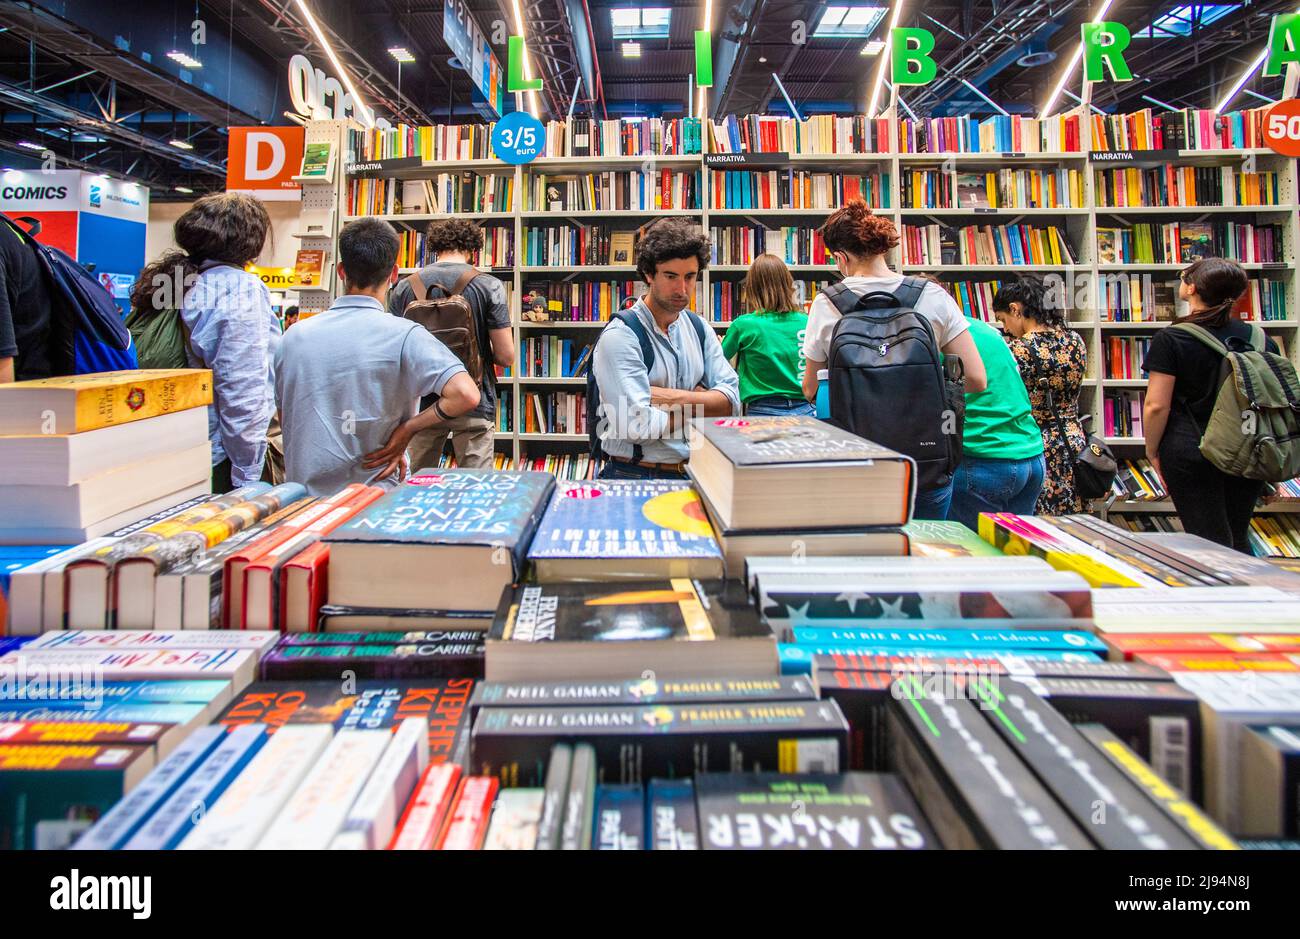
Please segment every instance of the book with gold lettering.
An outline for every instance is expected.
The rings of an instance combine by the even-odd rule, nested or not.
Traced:
[[[212,375],[207,369],[158,369],[109,372],[41,379],[0,385],[0,435],[26,435],[73,434],[131,422],[212,404]]]

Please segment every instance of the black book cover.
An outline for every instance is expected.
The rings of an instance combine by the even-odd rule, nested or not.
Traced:
[[[651,776],[682,777],[702,772],[753,771],[806,772],[813,771],[838,772],[847,762],[847,722],[834,701],[683,705],[679,706],[550,708],[482,708],[474,719],[470,765],[475,775],[497,776],[507,786],[542,786],[551,748],[558,742],[574,741],[592,744],[597,759],[598,781],[605,783],[638,783]]]
[[[647,813],[646,826],[649,850],[698,850],[700,846],[698,823],[692,779],[651,779],[646,789]]]
[[[694,780],[702,848],[717,850],[914,850],[940,848],[939,842],[900,779],[892,774],[851,772],[840,774],[809,773],[796,775],[761,773],[700,774]]]
[[[1199,698],[1174,682],[1157,682],[1071,679],[1067,678],[1025,679],[1025,683],[1073,723],[1100,723],[1108,728],[1154,767],[1164,780],[1199,803],[1202,798],[1202,735]]]
[[[761,639],[773,637],[771,629],[759,619],[742,586],[732,581],[698,581],[681,579],[632,585],[587,583],[532,585],[506,589],[492,626],[487,635],[488,643],[603,642],[611,641]]]
[[[972,685],[979,697],[979,711],[1057,799],[1088,837],[1100,848],[1110,850],[1193,850],[1200,846],[1174,825],[1063,717],[1025,685],[1012,680],[976,679]]]
[[[596,795],[593,840],[593,850],[645,850],[645,794],[641,785],[609,785],[599,787]]]
[[[431,763],[443,763],[451,759],[459,739],[468,739],[468,704],[475,682],[467,677],[442,679],[389,681],[360,679],[342,684],[337,680],[256,682],[239,693],[214,723],[232,727],[253,723],[267,724],[269,734],[288,724],[329,723],[336,729],[394,729],[406,718],[419,717],[427,721]]]
[[[322,646],[283,646],[263,658],[259,664],[262,681],[340,680],[349,676],[368,679],[461,678],[482,678],[484,671],[484,646],[481,632],[467,631],[461,633],[447,633],[440,641],[389,645]]]
[[[883,771],[889,767],[886,735],[886,706],[890,697],[892,678],[887,672],[816,669],[814,673],[823,697],[836,701],[849,724],[848,770]]]
[[[892,696],[889,705],[889,739],[894,768],[902,774],[946,848],[1057,849],[1087,849],[1093,846],[1028,769],[985,722],[974,703],[961,697],[928,696],[918,679],[911,682],[902,695]]]

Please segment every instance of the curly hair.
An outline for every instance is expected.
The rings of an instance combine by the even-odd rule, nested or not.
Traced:
[[[649,281],[655,274],[661,262],[694,257],[698,260],[700,272],[707,268],[710,254],[710,241],[707,235],[697,224],[682,218],[670,218],[654,222],[645,229],[635,248],[636,270],[643,280]]]
[[[899,233],[893,222],[886,218],[875,215],[863,199],[853,199],[831,214],[820,230],[827,249],[832,252],[841,251],[861,257],[867,257],[885,254],[899,244]]]
[[[1022,306],[1022,314],[1025,318],[1053,327],[1064,327],[1066,323],[1066,311],[1055,303],[1048,303],[1046,287],[1039,277],[1028,274],[1021,274],[1014,280],[1001,285],[993,298],[992,305],[995,312],[1008,312],[1012,302],[1019,302]]]
[[[449,251],[472,255],[483,247],[484,239],[483,231],[477,223],[469,219],[453,218],[431,222],[426,233],[426,251],[431,255]]]

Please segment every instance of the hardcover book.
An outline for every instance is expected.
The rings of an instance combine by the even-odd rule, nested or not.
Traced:
[[[543,786],[546,762],[555,743],[574,740],[591,744],[596,754],[598,778],[608,782],[635,783],[652,776],[674,777],[734,770],[794,772],[836,772],[846,763],[847,723],[834,702],[783,702],[677,706],[550,708],[483,708],[476,717],[471,738],[471,763],[476,772],[527,786]]]
[[[891,774],[850,772],[841,774],[814,773],[791,775],[764,773],[701,774],[694,781],[703,848],[707,850],[901,850],[938,849],[940,843],[899,778]]]
[[[775,637],[758,619],[740,586],[718,581],[705,582],[679,579],[635,585],[574,584],[526,585],[506,594],[487,638],[486,678],[493,681],[532,681],[560,674],[579,680],[594,678],[631,678],[651,669],[659,678],[686,678],[709,673],[743,677],[776,676]]]
[[[589,483],[557,486],[527,553],[538,582],[636,580],[664,580],[676,577],[719,578],[723,576],[722,555],[698,495],[690,485],[666,480],[600,480]]]
[[[444,470],[418,473],[419,485],[408,483],[383,497],[326,537],[330,550],[329,602],[333,604],[466,611],[495,610],[503,588],[518,579],[528,546],[554,485],[554,477],[547,473],[486,472],[466,470]]]
[[[827,529],[898,525],[907,522],[915,485],[914,465],[911,459],[811,417],[752,417],[744,418],[697,418],[690,422],[691,459],[687,471],[715,511],[724,530]],[[807,497],[791,498],[794,492],[809,493]]]

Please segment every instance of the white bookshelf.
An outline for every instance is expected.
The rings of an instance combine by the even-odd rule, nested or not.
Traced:
[[[1094,170],[1114,168],[1111,164],[1092,164],[1088,154],[1089,120],[1081,121],[1085,149],[1077,153],[933,153],[793,154],[781,165],[707,167],[701,155],[542,158],[520,168],[489,159],[431,163],[395,174],[403,180],[467,171],[515,176],[515,211],[462,213],[487,225],[513,227],[516,265],[491,271],[508,285],[518,349],[524,340],[552,333],[582,344],[595,341],[602,322],[520,322],[518,307],[524,284],[552,276],[560,280],[613,282],[636,279],[632,266],[524,265],[521,261],[524,232],[528,227],[605,221],[630,230],[658,217],[680,216],[696,220],[704,227],[752,224],[817,226],[834,208],[713,208],[712,169],[761,170],[792,168],[797,170],[889,174],[888,207],[875,209],[900,227],[936,221],[953,227],[1023,223],[1043,227],[1054,222],[1071,243],[1078,261],[1056,265],[901,264],[901,251],[895,252],[890,265],[904,273],[931,273],[943,280],[992,281],[1020,271],[1087,279],[1092,296],[1091,307],[1073,310],[1068,326],[1084,338],[1090,358],[1079,402],[1080,412],[1095,415],[1091,430],[1102,435],[1102,405],[1108,393],[1145,388],[1144,379],[1105,379],[1101,342],[1112,335],[1147,336],[1167,323],[1107,321],[1099,310],[1101,278],[1106,275],[1151,275],[1172,281],[1185,264],[1100,264],[1097,259],[1096,228],[1147,222],[1234,218],[1283,225],[1283,264],[1243,264],[1251,274],[1286,280],[1287,317],[1259,324],[1285,342],[1288,354],[1295,360],[1300,319],[1300,279],[1296,275],[1300,235],[1297,162],[1267,149],[1143,151],[1169,164],[1199,166],[1231,165],[1240,170],[1245,157],[1254,158],[1253,170],[1281,172],[1286,205],[1106,207],[1095,203]],[[936,168],[960,172],[1005,168],[1078,170],[1083,176],[1083,204],[1068,208],[917,208],[901,206],[901,173]],[[524,190],[534,175],[563,176],[614,170],[700,172],[701,209],[591,211],[522,209]],[[515,433],[496,436],[516,459],[550,449],[564,453],[584,452],[585,435]],[[510,402],[513,426],[520,427],[523,395],[529,389],[580,390],[583,379],[515,377],[501,381],[501,400]],[[748,265],[716,263],[701,276],[699,301],[710,303],[714,281],[738,282]],[[837,280],[832,265],[790,264],[797,281]],[[1106,437],[1122,459],[1142,455],[1142,437]],[[400,227],[422,227],[446,214],[381,216]],[[337,185],[339,225],[353,220],[345,216],[347,179],[340,166]],[[891,140],[897,140],[897,121],[890,120]],[[714,322],[723,331],[729,323]]]

